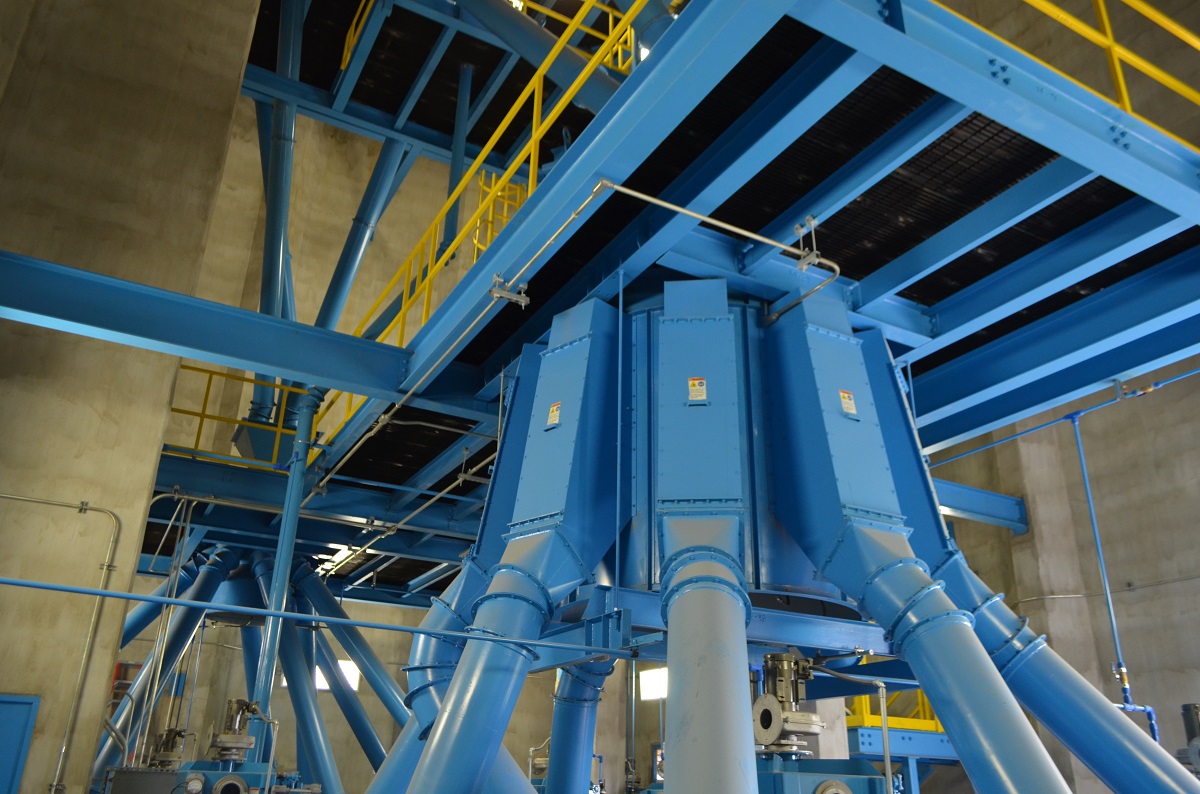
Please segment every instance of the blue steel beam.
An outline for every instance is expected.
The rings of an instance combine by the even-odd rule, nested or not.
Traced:
[[[482,325],[502,308],[489,294],[495,272],[509,278],[525,267],[522,279],[535,279],[537,271],[563,241],[549,245],[537,261],[530,262],[555,229],[560,227],[591,193],[600,174],[620,183],[634,171],[787,10],[791,3],[779,0],[738,0],[689,6],[658,44],[654,59],[635,70],[521,210],[522,222],[505,230],[414,339],[413,348],[419,351],[419,373],[410,384],[445,362],[453,351],[470,340]],[[584,211],[576,223],[582,222],[590,212]]]
[[[1025,386],[1075,363],[1092,358],[1199,314],[1200,310],[1200,249],[1192,249],[1140,274],[1127,279],[915,378],[914,387],[918,427],[923,427]]]
[[[876,304],[935,272],[958,257],[1069,193],[1092,179],[1094,175],[1064,157],[1054,161],[863,279],[857,288],[855,306],[868,311]]]
[[[375,0],[370,7],[358,38],[354,44],[349,62],[344,69],[339,70],[332,88],[332,109],[339,112],[345,109],[347,104],[385,21],[392,11],[392,0]]]
[[[441,453],[405,482],[406,490],[395,494],[389,502],[388,508],[393,511],[400,511],[416,500],[421,492],[431,488],[448,475],[461,469],[467,459],[494,442],[497,425],[495,419],[478,424],[472,430],[472,435],[464,435],[452,443]]]
[[[430,53],[426,58],[417,76],[409,88],[392,122],[393,129],[401,130],[409,123],[409,119],[418,102],[420,97],[439,65],[455,35],[455,29],[447,27],[440,32]],[[453,137],[450,137],[450,155],[453,160]]]
[[[930,343],[897,358],[902,363],[910,363],[958,341],[999,320],[1005,318],[1138,253],[1188,228],[1193,223],[1140,198],[1135,198],[1036,250],[1007,266],[930,307],[928,313],[939,334]]]
[[[1124,112],[1103,97],[1084,88],[930,0],[902,0],[903,31],[880,19],[877,0],[799,0],[790,12],[802,22],[881,61],[893,69],[982,114],[1142,196],[1195,222],[1200,222],[1200,154]]]
[[[787,242],[796,241],[795,226],[803,223],[810,214],[822,223],[966,118],[970,112],[965,107],[942,96],[935,96],[889,130],[788,209],[759,233],[766,237]],[[743,268],[751,273],[758,262],[777,250],[762,243],[753,243],[746,248]]]
[[[1130,380],[1200,353],[1200,315],[1132,341],[1098,356],[1073,364],[1014,391],[980,404],[971,409],[925,426],[920,432],[924,453],[929,454],[1099,391],[1111,389],[1113,383]]]
[[[504,57],[491,74],[471,106],[468,116],[468,131],[475,126],[513,69],[520,60],[519,56],[514,53],[509,53]]]
[[[465,12],[455,3],[448,0],[394,0],[395,5],[405,10],[439,23],[445,27],[507,51],[507,45],[498,37],[479,22],[476,18]]]
[[[286,379],[395,400],[400,382],[407,375],[410,355],[406,350],[168,291],[63,266],[7,252],[0,252],[0,318],[7,319],[250,371],[264,372]]]
[[[468,119],[474,67],[469,64],[463,64],[459,67],[455,119],[447,193],[452,196],[462,179],[465,165],[465,149],[469,127]],[[443,235],[439,254],[449,246],[458,234],[460,208],[462,200],[460,195],[451,206],[445,217]]]
[[[1023,499],[1005,495],[935,478],[934,483],[941,514],[946,516],[965,519],[1007,528],[1016,536],[1028,533],[1027,515]]]

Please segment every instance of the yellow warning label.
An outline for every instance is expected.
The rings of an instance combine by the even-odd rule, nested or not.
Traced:
[[[557,426],[560,422],[561,402],[555,402],[550,405],[547,426]]]
[[[841,390],[839,392],[842,409],[844,413],[851,415],[857,415],[857,410],[854,397],[851,391]]]
[[[690,402],[695,401],[707,401],[707,384],[705,378],[697,378],[693,377],[688,379],[688,399]]]

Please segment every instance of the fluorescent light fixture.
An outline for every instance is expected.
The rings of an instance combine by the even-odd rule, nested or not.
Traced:
[[[668,686],[668,672],[666,667],[639,671],[640,700],[660,700],[666,697]]]

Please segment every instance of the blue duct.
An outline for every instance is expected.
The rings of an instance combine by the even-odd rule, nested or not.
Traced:
[[[775,506],[780,519],[823,575],[857,601],[861,609],[885,628],[899,654],[909,663],[938,714],[975,788],[985,794],[1070,791],[973,631],[972,615],[959,609],[911,548],[887,455],[860,344],[852,333],[844,304],[838,298],[817,293],[768,328],[767,340],[775,389],[770,404],[775,441],[772,452],[776,482],[788,472],[788,486],[775,488]]]
[[[330,794],[344,794],[333,753],[319,708],[312,670],[307,663],[302,643],[295,625],[289,622],[282,629],[280,659],[289,684],[288,689],[294,709],[299,742],[307,753],[317,782],[321,784],[323,792]]]
[[[618,316],[610,306],[593,299],[555,317],[540,371],[511,530],[500,563],[493,567],[491,585],[477,603],[471,631],[519,639],[539,637],[557,602],[587,580],[612,542],[610,531],[596,532],[595,527],[612,527],[615,521],[614,420],[615,379],[611,377]],[[442,790],[477,792],[483,789],[532,660],[531,652],[516,645],[468,640],[408,790],[415,793]]]
[[[258,663],[261,655],[262,637],[261,626],[247,625],[240,628],[240,635],[242,647],[242,655],[248,700],[252,701],[256,700],[254,692],[254,688],[257,677]]]
[[[173,680],[173,674],[197,629],[203,620],[207,610],[199,607],[180,607],[171,618],[158,659],[153,652],[136,676],[126,698],[122,700],[111,720],[122,734],[128,735],[131,726],[140,724],[154,706]],[[198,571],[195,582],[184,597],[191,600],[209,603],[220,585],[237,566],[239,559],[233,551],[220,547]],[[102,781],[106,767],[119,765],[122,754],[112,736],[106,734],[94,762],[92,773],[93,782]],[[162,670],[155,693],[149,692],[155,667]]]
[[[402,727],[409,721],[410,713],[404,702],[405,694],[381,660],[356,627],[339,624],[329,624],[328,628],[359,668],[364,678],[392,717]],[[294,587],[309,601],[319,616],[348,619],[347,615],[327,587],[307,564],[298,565],[293,576]]]
[[[329,685],[330,691],[374,770],[379,770],[386,758],[386,751],[361,701],[350,686],[326,637],[319,631],[314,631],[314,637],[316,642],[317,662]]]
[[[1200,794],[1200,782],[1064,660],[1014,612],[972,571],[947,531],[938,511],[937,501],[885,339],[878,331],[859,333],[881,424],[890,431],[884,435],[889,464],[896,482],[900,507],[913,531],[910,540],[920,557],[936,562],[933,575],[945,582],[946,593],[958,606],[974,615],[974,630],[1014,694],[1036,719],[1097,775],[1104,784],[1119,794],[1132,794],[1149,791],[1179,794]]]
[[[126,618],[119,647],[122,649],[149,627],[159,616],[164,605],[150,602],[141,602],[128,611]],[[181,593],[186,591],[194,582],[198,569],[197,561],[190,561],[179,568],[176,591]],[[156,596],[165,596],[172,583],[170,576],[156,587],[152,594]]]
[[[590,790],[596,728],[597,708],[605,681],[612,672],[615,664],[612,659],[584,663],[560,669],[560,678],[555,690],[549,762],[544,794],[576,794]]]
[[[521,57],[535,67],[539,67],[556,43],[558,38],[504,0],[459,0],[458,7],[473,16]],[[594,72],[576,94],[574,103],[596,114],[616,91],[620,83],[601,69]],[[582,71],[588,59],[568,48],[564,48],[547,70],[547,78],[561,88],[569,87]]]
[[[504,397],[507,411],[478,540],[456,577],[439,598],[434,598],[420,628],[432,631],[464,631],[470,624],[470,608],[487,587],[487,571],[501,559],[509,520],[513,513],[526,438],[528,434],[543,346],[525,345]],[[406,672],[410,690],[406,701],[415,717],[405,728],[368,789],[368,794],[383,794],[407,789],[462,653],[463,642],[424,634],[414,636]],[[529,794],[532,790],[520,767],[502,747],[484,789],[488,794]]]

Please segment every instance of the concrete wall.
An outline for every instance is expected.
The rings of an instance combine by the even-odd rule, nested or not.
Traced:
[[[2,3],[0,32],[0,248],[183,292],[194,290],[225,157],[226,142],[257,5],[253,0],[143,4],[103,0],[76,2]],[[112,583],[118,589],[130,585],[162,432],[175,359],[5,322],[0,325],[0,365],[5,391],[0,477],[5,492],[72,502],[83,500],[114,510],[124,522]],[[79,597],[6,589],[0,611],[0,630],[6,638],[0,669],[4,691],[39,695],[43,700],[20,792],[44,792],[52,778],[90,617],[90,601]],[[109,531],[104,516],[0,501],[0,520],[6,548],[0,575],[95,586]],[[67,789],[78,793],[85,785],[107,695],[122,607],[105,606],[72,749]]]
[[[1165,747],[1171,752],[1185,745],[1179,705],[1200,700],[1200,639],[1187,628],[1200,594],[1200,551],[1191,540],[1196,512],[1200,509],[1200,428],[1193,419],[1200,394],[1200,379],[1190,378],[1082,417],[1081,429],[1121,639],[1136,701],[1157,708]],[[1121,700],[1119,687],[1108,670],[1115,658],[1072,426],[1066,422],[935,470],[938,477],[1026,498],[1031,532],[1015,538],[1000,530],[967,522],[956,523],[957,538],[973,568],[995,589],[1005,591],[1008,604],[1029,617],[1036,630],[1046,633],[1056,650],[1115,702]],[[937,455],[936,461],[1110,398],[1113,392],[1105,391]],[[1108,789],[1047,736],[1057,762],[1078,792],[1102,792]],[[1200,366],[1195,358],[1127,384],[1128,391]]]

